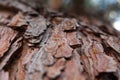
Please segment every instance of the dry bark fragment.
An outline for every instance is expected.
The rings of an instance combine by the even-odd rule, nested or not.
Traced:
[[[116,73],[115,71],[115,76],[118,77],[118,80],[120,79],[120,62],[119,64],[120,59],[118,53],[114,51],[111,49],[106,53],[110,55],[108,56],[110,56],[117,62],[117,66],[118,66]]]
[[[38,52],[39,49],[37,48],[32,48],[28,47],[25,43],[25,45],[23,45],[23,49],[21,53],[22,55],[22,57],[21,58],[24,65],[28,63],[34,54]]]
[[[25,69],[27,69],[26,66],[30,64],[27,63],[29,63],[32,57],[38,50],[38,48],[33,48],[33,49],[29,47],[25,44],[24,46],[23,44],[23,49],[21,53],[22,56],[21,56],[19,60],[14,63],[14,67],[13,65],[11,70],[9,70],[10,76],[10,80],[17,80],[15,79],[20,80],[29,80],[29,77],[32,75],[29,75],[27,70]]]
[[[91,80],[94,80],[95,79],[94,75],[95,76],[102,72],[116,72],[117,68],[116,61],[112,59],[114,58],[111,57],[106,55],[104,52],[102,45],[101,45],[99,41],[98,43],[96,39],[96,41],[92,41],[93,35],[90,39],[90,34],[88,40],[90,42],[88,42],[83,39],[83,41],[84,45],[81,47],[85,47],[82,49],[86,49],[82,51],[86,54],[81,56],[87,71],[89,74],[90,77],[91,75]]]
[[[47,42],[45,46],[45,51],[52,54],[53,55],[57,54],[56,53],[56,51],[58,47],[58,42],[60,38],[60,36],[58,36],[58,31],[59,33],[58,29],[59,31],[58,27],[56,30],[55,28],[55,32],[52,32],[51,36]]]
[[[13,17],[11,21],[8,25],[9,26],[10,26],[14,28],[23,26],[27,26],[29,24],[26,23],[24,15],[20,12],[18,14]]]
[[[72,56],[72,52],[73,50],[68,44],[64,43],[59,46],[55,55],[55,57],[59,58],[60,57],[64,57],[68,58]]]
[[[66,33],[69,45],[75,47],[77,47],[81,44],[79,39],[77,37],[77,33],[76,32],[72,32],[70,33]]]
[[[66,34],[66,33],[62,31],[61,26],[60,27],[61,23],[60,25],[56,26],[55,31],[52,35],[51,39],[57,42],[57,45],[58,47],[56,51],[55,57],[59,58],[60,57],[67,57],[67,58],[71,56],[72,54],[73,49],[69,46],[67,41]]]
[[[31,37],[36,37],[43,33],[44,31],[44,29],[45,31],[47,27],[46,20],[43,16],[33,17],[32,16],[32,20],[30,16],[28,17],[26,17],[26,19],[29,24],[29,26],[26,31],[25,35],[27,36],[27,35]]]
[[[31,19],[30,16],[27,18],[26,18],[28,23],[29,23],[28,27],[24,35],[27,40],[28,38],[28,42],[29,42],[33,44],[38,43],[42,40],[43,34],[47,28],[47,26],[45,18],[41,16],[37,17]]]
[[[44,64],[50,65],[53,64],[53,61],[51,62],[48,60],[52,60],[50,57],[51,56],[46,56],[46,58],[42,58],[45,56],[43,56],[44,52],[44,49],[42,48],[36,53],[34,53],[33,58],[32,56],[30,60],[26,65],[26,74],[27,74],[29,75],[25,77],[27,77],[27,80],[32,79],[36,79],[37,80],[42,79],[42,75],[46,72],[46,68]],[[39,78],[34,78],[37,77]],[[46,59],[47,59],[47,60],[46,61]],[[45,62],[44,63],[44,61],[45,61]],[[30,76],[30,74],[31,74],[31,75]],[[40,77],[40,75],[41,75],[41,76]],[[49,58],[50,58],[50,59],[49,59]]]
[[[63,57],[67,57],[67,58],[71,56],[72,54],[73,49],[69,46],[67,42],[66,33],[63,32],[60,26],[61,25],[57,25],[57,27],[56,25],[54,31],[51,36],[45,47],[45,49],[48,53],[49,52],[57,58]]]
[[[42,56],[41,56],[43,53],[43,48],[41,48],[38,52],[34,53],[34,54],[31,58],[27,66],[26,67],[28,71],[28,73],[33,73],[34,75],[34,72],[38,71],[44,73],[45,69],[43,65],[41,60],[40,60]]]
[[[68,18],[64,19],[61,24],[61,25],[63,28],[63,30],[67,31],[71,30],[69,31],[73,30],[76,30],[76,27],[79,26],[77,22],[77,20],[73,19],[66,19]]]
[[[83,63],[85,69],[87,73],[88,73],[91,80],[94,80],[94,75],[95,77],[96,72],[93,71],[93,66],[92,68],[93,64],[93,63],[88,50],[89,50],[90,46],[92,45],[90,41],[90,44],[87,39],[83,38],[82,41],[83,41],[82,50],[80,50],[84,52],[82,52],[83,54],[82,56],[81,54],[81,59]]]
[[[52,65],[55,61],[55,60],[51,54],[52,53],[49,53],[44,50],[44,54],[40,55],[43,56],[41,58],[41,62],[42,60],[43,65]]]
[[[97,68],[95,69],[99,72],[115,72],[117,69],[116,65],[117,67],[115,60],[113,60],[113,58],[104,54],[102,53],[104,53],[102,45],[98,43],[94,42],[93,45],[93,51],[96,56],[96,60],[98,61],[95,67]]]
[[[45,51],[52,54],[53,56],[55,54],[58,47],[58,45],[57,41],[56,41],[49,39],[49,40],[45,46]]]
[[[64,67],[65,63],[65,59],[63,58],[59,59],[58,60],[53,66],[48,67],[47,74],[48,77],[53,79],[54,78],[55,78],[61,74],[61,70],[63,70],[65,66]]]
[[[107,42],[111,48],[112,48],[117,52],[120,54],[120,40],[118,38],[114,37],[108,37]]]
[[[3,58],[1,63],[0,61],[0,70],[2,70],[2,69],[7,63],[11,57],[15,52],[16,51],[22,46],[22,41],[21,43],[22,38],[17,38],[19,39],[15,41],[10,47],[9,52],[8,50],[7,55],[4,56],[4,60]]]
[[[62,80],[86,80],[86,76],[85,78],[83,71],[83,66],[79,63],[81,63],[80,60],[80,55],[79,57],[78,53],[75,52],[72,57],[71,60],[67,61],[66,65],[65,66],[65,71],[63,73],[61,78],[59,79]]]
[[[49,65],[53,64],[54,63],[54,59],[52,55],[45,51],[44,45],[45,47],[45,42],[47,41],[48,37],[47,35],[46,35],[43,40],[45,40],[40,43],[41,44],[41,48],[40,48],[32,54],[33,55],[29,54],[29,51],[27,56],[29,57],[26,57],[26,59],[23,59],[23,61],[25,69],[24,68],[26,76],[24,77],[26,77],[25,80],[29,80],[32,79],[33,80],[33,79],[37,80],[42,79],[43,74],[45,74],[46,70],[46,66]],[[30,55],[31,55],[32,56],[28,56]],[[27,62],[26,60],[27,59]],[[25,64],[24,62],[25,61]]]
[[[13,30],[12,29],[5,26],[0,26],[0,38],[1,36],[0,41],[0,45],[1,43],[0,50],[0,57],[2,57],[7,50],[8,50],[10,46],[12,41],[13,41],[17,34],[17,32]]]

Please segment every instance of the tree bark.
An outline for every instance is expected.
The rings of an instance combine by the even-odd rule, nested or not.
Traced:
[[[12,1],[4,0],[6,1],[1,0],[0,3],[0,46],[0,80],[120,80],[120,32],[116,31],[111,25],[98,20],[95,18],[89,18],[85,16],[81,16],[73,17],[67,15],[63,13],[57,12],[52,12],[44,10],[42,11],[44,12],[38,12],[34,7],[29,5],[24,2],[24,0],[20,1],[18,0]]]

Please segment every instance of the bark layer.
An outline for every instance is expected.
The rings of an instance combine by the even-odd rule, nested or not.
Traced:
[[[94,18],[90,19],[86,17],[80,16],[76,18],[69,17],[65,17],[66,15],[62,13],[55,12],[45,11],[41,14],[35,10],[30,6],[25,4],[24,1],[22,2],[17,1],[17,0],[13,2],[4,0],[6,1],[0,1],[0,6],[2,7],[0,10],[0,45],[1,43],[0,50],[0,80],[120,80],[120,33],[112,28],[111,26],[98,20]]]

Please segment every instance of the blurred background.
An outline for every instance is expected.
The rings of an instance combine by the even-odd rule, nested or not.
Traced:
[[[43,7],[50,11],[54,11],[52,12],[58,11],[62,11],[66,13],[69,13],[79,15],[83,15],[85,14],[89,16],[93,16],[103,21],[110,22],[116,30],[120,31],[120,0],[27,0],[29,1],[25,4],[27,4],[31,6],[37,10],[38,10]],[[22,0],[20,1],[26,2],[26,0]],[[42,4],[39,4],[40,3]]]
[[[120,31],[120,0],[85,0],[85,5],[84,5],[86,9],[87,12],[91,12],[91,14],[97,14],[97,15],[105,20],[110,21],[110,22],[113,26],[113,27],[119,31]]]

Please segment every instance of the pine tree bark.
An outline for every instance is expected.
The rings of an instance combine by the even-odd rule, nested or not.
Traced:
[[[37,12],[35,8],[24,2],[24,0],[20,1],[18,0],[12,1],[4,0],[6,1],[1,0],[0,3],[0,46],[0,80],[120,80],[120,32],[119,32],[112,28],[112,26],[108,24],[98,20],[95,18],[89,18],[85,16],[73,17],[68,16],[62,13],[56,12],[51,12],[44,10],[42,11],[44,12]]]

